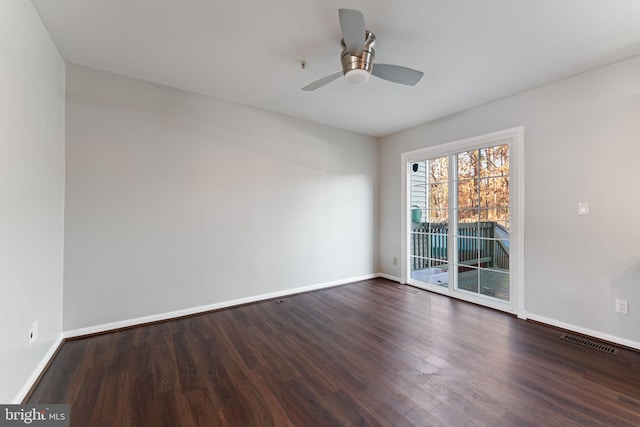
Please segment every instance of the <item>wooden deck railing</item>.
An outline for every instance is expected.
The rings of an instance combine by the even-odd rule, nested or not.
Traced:
[[[458,223],[458,263],[464,265],[503,269],[508,271],[509,265],[509,249],[502,241],[496,239],[496,227],[501,227],[494,222],[480,222],[478,223]],[[441,260],[443,265],[447,263],[447,245],[448,223],[413,223],[413,230],[411,242],[413,255],[434,260]],[[435,266],[433,260],[429,266],[429,260],[419,258],[413,258],[412,269],[416,270]]]

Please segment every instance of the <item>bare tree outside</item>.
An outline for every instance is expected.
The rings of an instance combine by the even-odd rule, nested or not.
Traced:
[[[509,229],[509,145],[500,145],[466,152],[458,154],[458,222],[495,222],[505,228]]]
[[[462,223],[479,222],[495,222],[505,228],[509,229],[509,148],[507,144],[459,153],[457,157],[458,163],[457,167],[458,221]],[[418,172],[422,171],[424,183],[421,191],[424,191],[424,199],[414,196],[411,204],[424,212],[421,218],[423,222],[436,223],[448,222],[448,199],[449,195],[448,156],[418,162]]]

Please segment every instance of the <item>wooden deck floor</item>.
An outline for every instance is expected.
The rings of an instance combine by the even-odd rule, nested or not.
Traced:
[[[498,312],[381,279],[377,279],[225,310],[66,342],[27,403],[68,403],[71,407],[71,426],[299,426],[640,426],[640,353],[624,350],[615,356],[559,340],[560,331]]]
[[[480,292],[480,294],[500,299],[504,301],[508,301],[510,297],[509,278],[507,270],[503,272],[481,269],[479,270],[472,270],[458,273],[458,289],[476,293]],[[425,282],[430,282],[430,278],[429,269],[415,270],[411,272],[412,278],[418,280]],[[431,281],[431,284],[447,288],[448,281],[443,278]]]
[[[458,273],[458,289],[467,290],[474,293],[478,292],[482,295],[494,297],[505,301],[509,301],[509,279],[508,272],[501,272],[479,269],[481,270],[474,270]]]

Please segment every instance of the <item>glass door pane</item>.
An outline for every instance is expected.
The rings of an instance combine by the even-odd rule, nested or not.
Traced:
[[[411,187],[410,191],[411,217],[411,236],[410,255],[411,279],[443,287],[448,287],[448,272],[449,268],[448,251],[449,209],[448,157],[443,157],[414,162],[411,166]]]
[[[457,277],[456,289],[506,301],[510,300],[509,275],[510,209],[509,200],[509,148],[506,144],[458,153],[456,157],[457,163],[456,185],[457,193],[455,212],[457,219],[455,235],[456,242],[455,261]]]

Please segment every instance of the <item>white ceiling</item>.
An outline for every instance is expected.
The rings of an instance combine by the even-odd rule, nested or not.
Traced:
[[[32,0],[65,60],[202,94],[214,96],[365,134],[381,136],[619,60],[640,54],[640,0],[303,0]],[[424,71],[424,78],[413,88],[373,78],[364,86],[352,86],[341,79],[311,93],[300,90],[304,85],[340,69],[340,32],[337,13],[338,8],[353,8],[364,12],[366,28],[376,34],[376,62],[402,65]],[[308,63],[303,71],[299,61]]]

